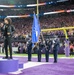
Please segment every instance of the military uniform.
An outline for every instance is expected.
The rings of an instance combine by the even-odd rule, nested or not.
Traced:
[[[46,62],[50,61],[49,60],[49,51],[52,47],[52,41],[50,40],[51,41],[46,41],[46,44],[47,48],[45,48],[45,52]]]
[[[60,43],[58,39],[57,39],[52,43],[54,44],[53,51],[54,59],[54,63],[57,63],[58,52],[60,45]]]
[[[38,62],[41,62],[41,51],[43,47],[43,43],[41,42],[38,43],[38,49],[37,47],[38,51]]]
[[[28,53],[28,61],[31,61],[31,57],[32,51],[32,41],[30,40],[29,39],[27,47]]]

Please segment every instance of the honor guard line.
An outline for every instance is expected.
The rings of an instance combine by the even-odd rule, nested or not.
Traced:
[[[55,31],[60,30],[64,31],[65,37],[67,39],[68,39],[68,35],[66,30],[73,29],[74,29],[74,27],[64,27],[60,28],[55,28],[43,29],[40,31],[44,32]]]

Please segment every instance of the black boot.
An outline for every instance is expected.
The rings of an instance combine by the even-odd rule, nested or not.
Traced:
[[[14,59],[11,57],[9,57],[9,59]]]
[[[8,59],[8,57],[3,57],[3,59]]]

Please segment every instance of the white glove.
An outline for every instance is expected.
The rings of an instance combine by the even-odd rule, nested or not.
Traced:
[[[55,43],[54,39],[53,42],[54,43]]]

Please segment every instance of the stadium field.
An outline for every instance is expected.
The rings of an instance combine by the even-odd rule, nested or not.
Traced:
[[[25,54],[13,54],[13,56],[23,57],[27,57],[29,55]],[[58,56],[59,58],[64,57],[66,57],[65,54],[58,54]],[[37,57],[37,54],[32,54],[32,57]],[[0,56],[4,56],[5,54],[4,53],[0,53]],[[54,56],[53,55],[53,54],[50,54],[49,58]],[[72,55],[68,57],[73,58],[74,56],[74,55]],[[42,54],[42,57],[45,57],[45,54]]]
[[[0,74],[1,75],[74,75],[74,70],[73,72],[74,68],[74,57],[73,59],[74,55],[69,57],[65,57],[65,55],[58,54],[60,55],[58,55],[59,59],[58,57],[58,62],[57,63],[53,63],[53,56],[54,55],[50,54],[49,62],[45,62],[45,57],[44,59],[45,55],[43,53],[42,56],[41,62],[37,62],[37,55],[36,54],[32,54],[32,61],[30,62],[27,61],[27,54],[13,54],[13,59],[16,58],[20,59],[19,60],[19,64],[22,64],[23,66],[23,68],[21,68],[17,71],[15,72],[11,72],[7,74]],[[0,54],[0,58],[2,58],[4,55],[5,54]]]

